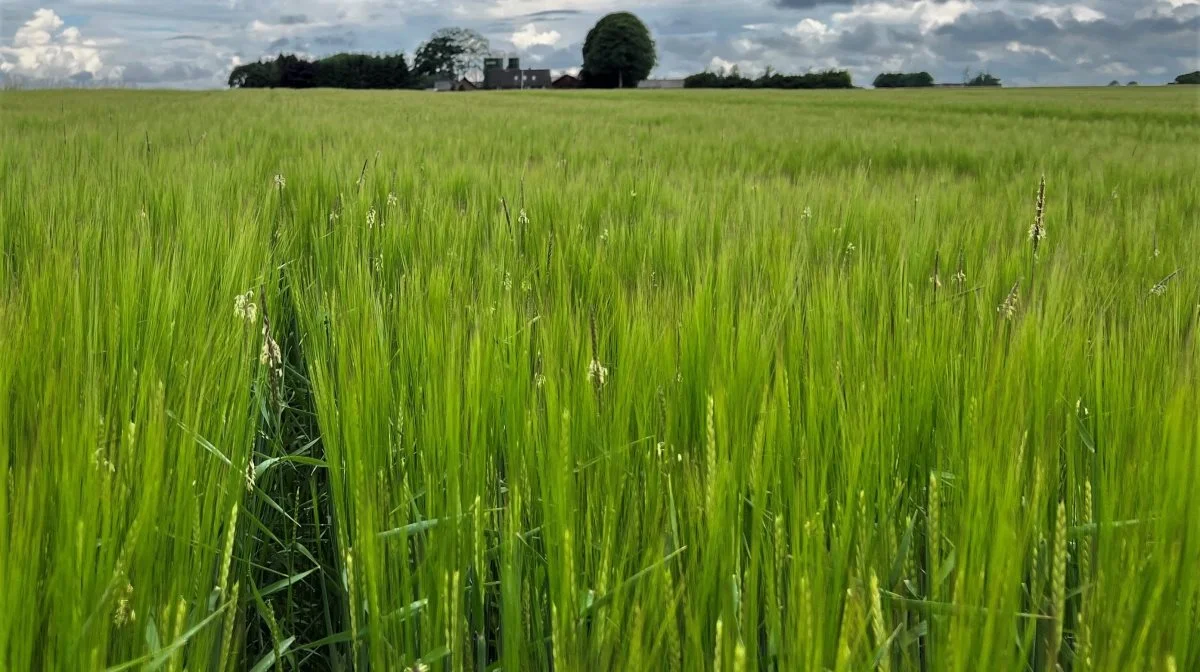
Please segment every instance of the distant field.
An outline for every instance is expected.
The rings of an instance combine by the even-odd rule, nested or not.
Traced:
[[[0,96],[0,513],[0,670],[946,670],[1198,670],[1200,658],[1200,91],[1120,89],[786,92],[647,91],[439,94],[330,92],[10,92]]]

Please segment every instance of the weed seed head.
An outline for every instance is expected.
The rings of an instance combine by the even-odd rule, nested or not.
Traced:
[[[598,386],[604,386],[607,381],[609,373],[608,369],[598,360],[592,359],[589,365],[587,376],[589,381]]]
[[[257,321],[257,314],[258,310],[257,305],[253,302],[254,296],[253,289],[242,295],[236,295],[234,301],[235,315],[248,323],[253,324]]]

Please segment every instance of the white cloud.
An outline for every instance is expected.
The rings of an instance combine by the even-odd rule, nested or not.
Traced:
[[[805,18],[799,22],[794,26],[784,29],[784,33],[790,36],[804,40],[811,40],[819,42],[824,42],[832,39],[836,37],[837,33],[829,28],[825,23],[809,18]]]
[[[1200,16],[1200,0],[1147,0],[1144,6],[1137,10],[1133,15],[1137,18],[1169,18],[1174,17],[1183,19]]]
[[[1033,15],[1049,19],[1057,25],[1061,25],[1065,19],[1069,18],[1080,23],[1088,23],[1105,19],[1106,14],[1085,5],[1073,4],[1063,6],[1039,5],[1034,8]]]
[[[714,56],[709,63],[708,69],[714,72],[727,72],[735,66],[735,63],[725,60],[718,56]]]
[[[738,38],[731,41],[731,46],[740,53],[744,54],[761,48],[760,44],[749,39],[745,38]]]
[[[835,24],[849,26],[865,23],[887,24],[892,25],[917,23],[921,31],[925,33],[941,26],[953,23],[961,16],[976,9],[976,5],[970,0],[948,0],[944,2],[933,0],[918,0],[910,4],[896,5],[880,1],[856,5],[850,11],[834,13],[833,20]]]
[[[1040,54],[1045,56],[1054,61],[1061,61],[1056,55],[1047,48],[1026,44],[1016,41],[1011,41],[1006,44],[1006,50],[1011,53],[1024,54]]]
[[[518,49],[525,50],[532,46],[542,45],[547,46],[555,46],[561,39],[561,34],[554,30],[539,32],[535,23],[529,23],[524,25],[521,29],[511,35],[511,41]]]
[[[50,79],[64,79],[85,74],[97,78],[119,74],[105,69],[99,41],[84,39],[77,27],[63,28],[65,22],[51,9],[42,8],[36,10],[32,18],[16,30],[9,47],[0,47],[0,72],[23,76]]]
[[[566,2],[559,0],[489,0],[484,11],[488,16],[496,18],[514,18],[540,12],[551,12],[568,8],[573,11],[578,11],[590,14],[601,14],[617,10],[611,0],[573,0]],[[677,4],[677,0],[641,0],[636,8],[630,8],[631,11],[641,14],[640,10],[651,6]],[[429,4],[437,4],[432,0]]]
[[[247,28],[248,32],[256,39],[267,41],[272,41],[282,38],[289,38],[312,33],[320,29],[331,28],[333,24],[326,22],[282,23],[267,23],[258,19],[254,19]]]

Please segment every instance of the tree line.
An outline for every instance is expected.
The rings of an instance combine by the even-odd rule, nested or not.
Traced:
[[[235,67],[228,78],[230,88],[334,88],[357,89],[390,89],[407,88],[416,83],[402,54],[373,56],[373,55],[342,53],[312,61],[288,54],[282,54],[273,60],[245,64]]]
[[[763,75],[753,79],[743,76],[735,65],[729,72],[715,73],[708,71],[691,75],[684,79],[684,88],[704,88],[789,89],[844,88],[853,88],[850,72],[843,70],[832,70],[794,75],[785,75],[773,72],[769,67]]]
[[[873,82],[874,88],[918,88],[936,86],[933,77],[926,71],[914,73],[880,73]],[[1001,80],[989,73],[980,73],[972,78],[964,77],[962,85],[970,87],[996,87],[1001,86]]]
[[[934,86],[934,78],[927,72],[922,71],[917,73],[882,73],[877,76],[873,82],[874,88],[899,88],[930,87]]]

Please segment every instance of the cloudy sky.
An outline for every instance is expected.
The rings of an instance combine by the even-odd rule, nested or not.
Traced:
[[[633,10],[647,23],[657,42],[659,63],[654,76],[670,77],[736,65],[745,73],[756,74],[768,66],[786,73],[833,67],[848,69],[862,86],[882,71],[929,71],[940,81],[960,81],[964,69],[988,70],[1010,85],[1100,84],[1116,79],[1158,84],[1200,67],[1200,0],[729,0],[642,0],[626,4],[600,0],[5,0],[0,3],[0,78],[65,82],[117,81],[149,87],[211,88],[223,86],[231,67],[282,51],[316,56],[343,51],[411,53],[435,29],[451,25],[475,28],[488,37],[494,50],[521,56],[524,64],[561,71],[579,67],[582,40],[597,18],[610,11]]]

